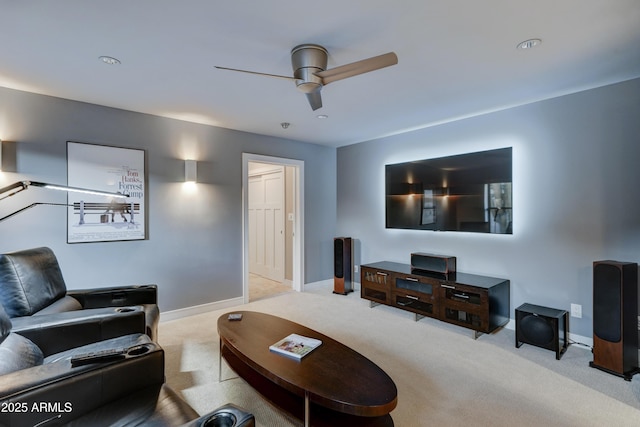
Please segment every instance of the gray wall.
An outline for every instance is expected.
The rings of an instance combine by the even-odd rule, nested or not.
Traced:
[[[148,241],[66,244],[66,211],[63,207],[38,206],[0,223],[0,251],[6,252],[40,246],[50,246],[58,256],[67,284],[70,289],[142,283],[158,283],[161,310],[166,311],[242,296],[242,152],[303,160],[305,164],[305,283],[332,278],[332,238],[335,232],[336,190],[336,149],[202,125],[13,90],[0,88],[0,139],[17,142],[17,173],[0,172],[0,187],[23,179],[66,184],[66,140],[147,150]],[[0,217],[34,201],[66,203],[66,194],[35,188],[0,202]],[[198,159],[198,182],[196,192],[187,192],[183,186],[185,157]]]
[[[419,251],[457,256],[459,271],[511,279],[511,317],[515,308],[525,302],[570,310],[570,303],[582,304],[583,317],[570,319],[571,333],[587,337],[592,336],[592,261],[606,259],[640,262],[640,102],[640,79],[626,82],[364,143],[338,148],[338,235],[350,235],[358,241],[357,264],[386,260],[408,263],[410,252]],[[384,206],[384,164],[478,151],[513,146],[514,235],[489,235],[470,233],[397,230],[385,229]]]

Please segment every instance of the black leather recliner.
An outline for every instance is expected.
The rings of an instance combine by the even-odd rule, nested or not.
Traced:
[[[256,424],[253,415],[233,405],[226,405],[201,417],[169,387],[164,384],[164,351],[145,334],[135,333],[78,347],[66,347],[75,345],[73,336],[65,331],[69,324],[64,322],[55,324],[57,334],[64,336],[65,344],[54,353],[47,342],[37,342],[43,335],[32,332],[42,325],[32,329],[24,325],[19,333],[13,332],[11,320],[0,306],[0,414],[0,426],[121,426],[151,426],[164,427],[184,425],[190,427],[214,427],[219,426],[252,427]],[[94,354],[87,363],[74,366],[74,358]],[[105,358],[98,351],[120,350],[118,354]],[[75,322],[93,323],[97,320],[84,318]]]
[[[157,339],[157,331],[159,319],[159,311],[157,303],[157,285],[145,285],[101,288],[81,290],[67,290],[58,261],[52,250],[46,247],[42,247],[10,253],[0,254],[0,301],[10,318],[58,313],[73,311],[78,312],[75,316],[84,316],[77,311],[83,310],[110,307],[117,307],[121,310],[130,310],[132,306],[141,306],[145,314],[147,334],[152,340]]]
[[[47,315],[20,317],[11,319],[12,327],[12,332],[28,336],[31,341],[38,343],[39,348],[46,349],[46,355],[52,354],[72,348],[81,346],[135,333],[146,334],[145,314],[140,306],[135,306],[129,310],[121,312],[115,312],[112,308],[82,310],[82,317],[75,315],[77,312],[66,312]]]

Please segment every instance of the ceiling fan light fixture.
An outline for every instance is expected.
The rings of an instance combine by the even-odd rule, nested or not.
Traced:
[[[542,40],[540,39],[535,38],[533,39],[525,40],[517,45],[517,49],[523,49],[521,50],[530,49],[539,46],[542,42]]]
[[[321,89],[329,83],[366,73],[397,64],[398,62],[397,56],[394,52],[390,52],[333,68],[327,69],[328,52],[324,47],[314,44],[302,44],[293,48],[291,52],[291,62],[294,76],[285,76],[218,66],[214,66],[219,69],[286,79],[294,80],[298,90],[305,94],[308,102],[313,111],[322,108]]]
[[[99,59],[106,64],[111,65],[117,65],[121,64],[121,61],[116,58],[108,56],[100,56]]]

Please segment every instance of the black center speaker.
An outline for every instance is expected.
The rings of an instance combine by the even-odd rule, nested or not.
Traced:
[[[334,242],[334,293],[345,295],[350,292],[353,292],[352,275],[353,268],[352,255],[353,246],[352,245],[352,238],[348,237],[335,237]]]
[[[595,261],[593,265],[593,352],[594,360],[589,365],[594,367],[630,380],[633,375],[638,372],[638,264],[630,262],[606,261]]]
[[[446,256],[423,253],[417,252],[419,253],[411,253],[411,258],[410,256],[412,270],[428,272],[433,272],[447,275],[451,273],[455,274],[456,270],[456,257],[450,256]]]

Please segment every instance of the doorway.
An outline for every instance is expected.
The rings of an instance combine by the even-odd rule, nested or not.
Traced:
[[[302,291],[303,284],[304,212],[304,161],[243,153],[243,299],[245,303],[250,302],[252,292],[255,298],[261,294],[254,291],[250,284],[256,283],[263,288],[262,294],[286,290]]]

